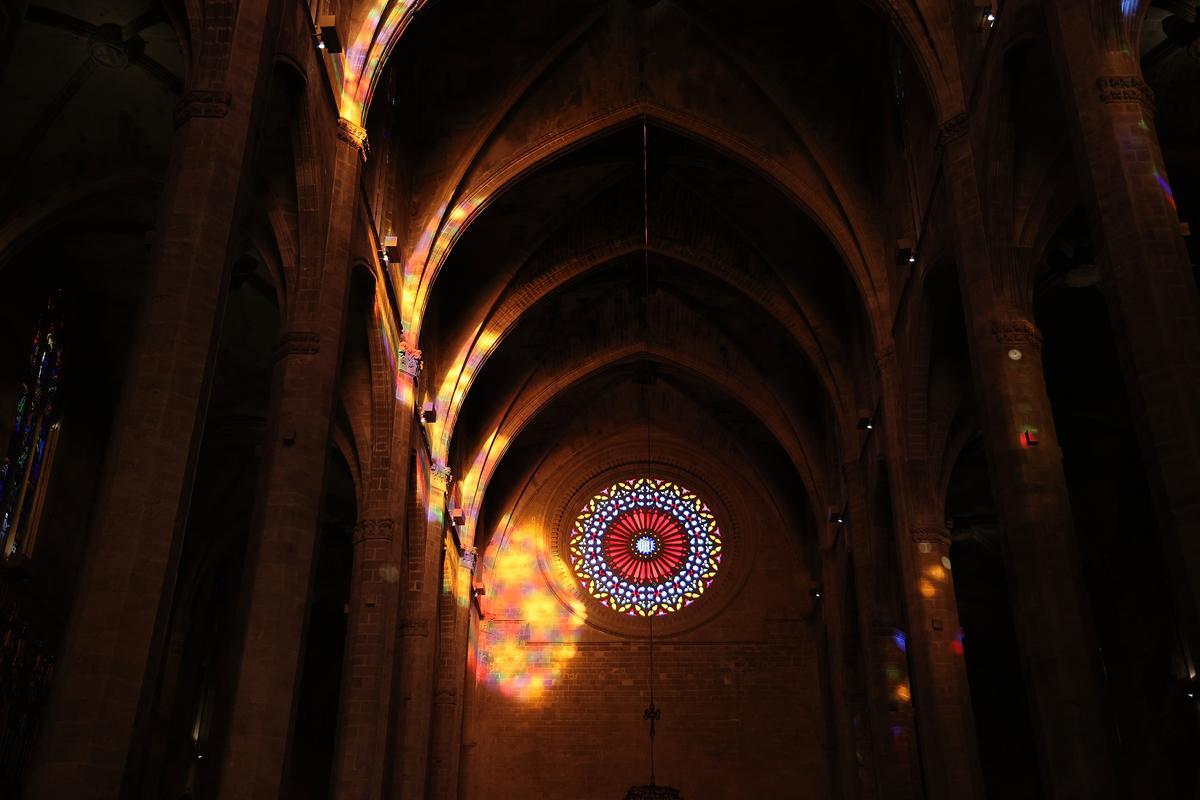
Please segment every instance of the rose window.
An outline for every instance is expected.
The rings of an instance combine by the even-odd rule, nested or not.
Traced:
[[[570,560],[575,573],[590,594],[606,606],[618,612],[637,616],[666,615],[694,602],[714,580],[721,560],[721,534],[711,510],[694,493],[669,481],[642,478],[623,481],[592,497],[577,517],[570,543]]]

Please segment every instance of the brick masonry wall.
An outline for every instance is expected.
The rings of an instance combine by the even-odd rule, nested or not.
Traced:
[[[733,598],[723,597],[720,576],[700,602],[729,603],[716,617],[686,633],[655,641],[655,704],[663,711],[655,744],[657,783],[676,786],[688,800],[739,797],[827,797],[832,794],[823,739],[825,733],[815,629],[803,615],[806,603],[770,555],[791,550],[765,542],[747,580]],[[614,798],[649,779],[647,726],[641,715],[647,704],[648,648],[645,641],[630,641],[581,624],[562,624],[565,608],[554,626],[537,619],[485,619],[479,637],[479,668],[468,673],[477,701],[473,728],[463,731],[472,767],[464,781],[465,797],[514,798]],[[521,608],[529,617],[557,602],[536,570],[529,575]],[[517,535],[500,557],[521,560],[521,539]]]

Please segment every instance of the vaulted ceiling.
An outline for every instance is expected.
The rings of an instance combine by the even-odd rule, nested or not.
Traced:
[[[536,14],[516,0],[463,8],[447,0],[426,5],[410,22],[376,93],[368,129],[390,130],[374,169],[385,171],[385,232],[401,237],[393,278],[403,288],[405,328],[424,353],[423,399],[437,405],[438,421],[427,428],[435,458],[452,466],[484,537],[540,467],[567,452],[599,448],[651,425],[652,448],[719,449],[726,462],[757,473],[788,505],[797,527],[808,527],[830,492],[829,480],[864,392],[859,369],[886,327],[892,242],[911,222],[901,154],[907,132],[896,124],[897,95],[912,94],[930,130],[934,114],[919,71],[894,29],[868,4],[842,3],[803,8],[751,2],[731,16],[724,5],[696,0],[649,3],[607,0],[548,4]]]

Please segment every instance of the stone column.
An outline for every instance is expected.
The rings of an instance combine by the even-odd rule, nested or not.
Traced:
[[[399,712],[393,785],[395,796],[405,798],[426,798],[431,748],[432,713],[437,648],[439,578],[441,571],[445,530],[445,500],[452,478],[449,468],[436,465],[430,470],[428,507],[417,509],[423,524],[410,525],[405,593],[399,626],[401,652],[397,701]]]
[[[435,681],[432,735],[433,752],[430,773],[429,797],[435,800],[454,800],[458,797],[459,767],[461,753],[467,654],[468,627],[470,622],[470,603],[471,577],[476,555],[473,550],[468,550],[460,559],[456,553],[446,561],[446,567],[453,572],[444,578],[443,590],[439,594],[440,628],[438,650],[438,673]]]
[[[984,428],[984,437],[995,496],[1004,531],[1006,570],[1010,584],[1014,619],[1038,747],[1043,786],[1051,796],[1105,798],[1116,795],[1109,722],[1104,708],[1097,647],[1083,581],[1079,550],[1041,363],[1040,334],[1020,312],[997,304],[991,253],[982,221],[982,207],[966,120],[963,116],[943,126],[942,146],[948,205],[951,211],[974,382]]]
[[[1045,5],[1060,73],[1074,139],[1077,168],[1085,191],[1083,197],[1104,277],[1104,290],[1163,544],[1166,566],[1171,573],[1176,615],[1193,658],[1200,658],[1200,414],[1200,298],[1154,124],[1154,99],[1142,77],[1135,48],[1108,50],[1086,34],[1091,8],[1077,0],[1064,0]]]
[[[281,342],[274,380],[272,419],[264,444],[266,451],[244,581],[244,631],[227,745],[221,770],[220,795],[224,800],[279,798],[289,747],[301,662],[336,380],[338,375],[349,282],[349,245],[365,137],[363,131],[342,119],[336,147],[328,234],[323,253],[307,268],[302,261],[300,284],[293,289],[291,323]],[[300,224],[319,224],[318,218]]]
[[[131,752],[150,709],[185,524],[223,306],[238,197],[246,181],[256,90],[261,82],[263,33],[269,3],[243,10],[227,38],[227,71],[202,71],[181,102],[151,256],[150,282],[107,450],[86,553],[44,727],[26,791],[28,797],[108,800],[122,795],[123,775],[139,771]]]
[[[866,676],[867,705],[873,744],[878,797],[890,800],[905,800],[920,797],[921,787],[906,656],[895,640],[896,620],[890,599],[877,596],[881,571],[891,568],[886,559],[886,532],[880,528],[880,521],[871,519],[867,506],[862,466],[857,463],[848,463],[843,468],[847,497],[847,506],[844,519],[850,534],[854,553],[855,579],[859,617],[858,622]]]
[[[332,797],[347,800],[376,800],[384,796],[392,715],[392,693],[397,657],[397,629],[402,593],[401,575],[404,562],[404,531],[411,460],[411,439],[414,428],[413,387],[420,370],[419,354],[405,348],[396,367],[387,362],[377,330],[370,335],[373,363],[372,447],[364,510],[354,536],[354,556],[341,692]],[[399,380],[401,392],[393,391]]]
[[[889,480],[899,568],[909,625],[904,642],[913,663],[921,757],[926,795],[930,800],[983,798],[983,788],[972,707],[959,628],[956,600],[949,570],[949,541],[933,500],[925,461],[908,452],[901,398],[905,396],[894,347],[888,346],[878,360],[884,411],[882,430],[889,463]]]

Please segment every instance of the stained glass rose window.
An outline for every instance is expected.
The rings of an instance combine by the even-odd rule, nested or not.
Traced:
[[[577,517],[570,542],[570,559],[574,572],[590,594],[606,606],[618,612],[638,616],[664,615],[678,610],[697,600],[715,579],[722,553],[721,534],[713,513],[695,493],[672,482],[657,479],[640,478],[621,481],[591,498]]]

